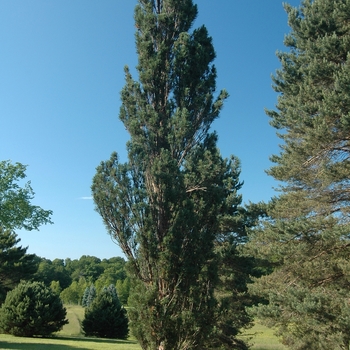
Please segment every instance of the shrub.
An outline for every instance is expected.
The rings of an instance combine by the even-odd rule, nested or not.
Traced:
[[[58,331],[69,321],[66,318],[66,309],[64,308],[60,299],[52,290],[41,282],[22,282],[14,289],[8,293],[4,302],[0,309],[0,329],[5,333],[17,336],[30,337],[37,335],[46,336]]]
[[[85,309],[85,318],[82,323],[83,330],[86,336],[95,336],[103,338],[111,338],[126,339],[128,335],[128,320],[126,315],[126,311],[122,306],[116,292],[115,287],[112,285],[107,288],[105,287],[97,296],[93,301],[90,306]]]

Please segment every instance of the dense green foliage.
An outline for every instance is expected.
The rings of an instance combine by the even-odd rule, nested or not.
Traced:
[[[213,64],[215,53],[212,42],[204,26],[191,31],[191,27],[197,15],[197,7],[189,0],[140,0],[135,10],[136,38],[139,81],[134,80],[128,68],[125,69],[126,84],[121,93],[122,104],[119,116],[131,138],[127,145],[128,153],[128,163],[120,163],[117,154],[113,153],[109,161],[101,163],[94,178],[92,188],[95,204],[109,232],[121,247],[128,259],[128,268],[132,280],[130,302],[132,306],[128,313],[132,323],[132,330],[144,349],[157,349],[160,345],[167,349],[197,349],[210,348],[213,336],[217,341],[214,348],[221,346],[223,337],[216,337],[218,322],[223,320],[223,313],[218,314],[215,290],[219,282],[218,270],[221,260],[214,246],[222,240],[239,235],[239,231],[234,231],[242,222],[241,198],[237,193],[241,186],[238,178],[240,169],[238,160],[234,157],[223,159],[217,147],[217,135],[209,131],[213,121],[217,118],[228,95],[226,91],[221,91],[215,99],[216,81],[216,70]],[[230,339],[229,348],[235,348],[234,337],[237,333],[237,327],[231,322],[229,327],[222,327],[226,340]],[[245,311],[240,307],[236,318]],[[246,323],[242,319],[238,328]]]
[[[109,287],[104,287],[101,291],[85,310],[85,317],[82,323],[83,330],[86,336],[95,336],[103,338],[127,339],[129,333],[128,326],[128,319],[126,315],[126,311],[121,304],[117,295],[114,285],[110,285]]]
[[[50,288],[39,282],[22,282],[14,289],[7,294],[6,299],[0,309],[0,330],[5,333],[17,336],[30,337],[37,335],[41,335],[46,336],[58,331],[68,322],[65,318],[66,316],[66,311],[59,298]]]
[[[22,279],[25,280],[31,279],[36,270],[38,261],[35,255],[30,255],[26,254],[27,249],[16,245],[20,242],[14,230],[19,229],[24,229],[29,230],[38,229],[41,224],[52,223],[50,219],[52,212],[31,204],[34,197],[34,193],[29,181],[21,187],[21,183],[26,176],[25,171],[27,167],[19,163],[12,164],[10,161],[0,161],[0,304],[4,301],[7,292],[15,287]]]
[[[96,257],[83,255],[81,258],[72,260],[68,258],[64,260],[62,259],[55,259],[52,261],[48,259],[36,257],[35,259],[38,265],[38,269],[32,277],[34,280],[44,282],[46,286],[52,286],[57,293],[59,291],[60,296],[64,303],[71,304],[81,304],[85,289],[92,284],[96,287],[97,291],[101,290],[104,286],[112,284],[116,285],[119,281],[119,286],[124,284],[126,278],[125,261],[122,257],[115,257],[102,260]],[[128,282],[126,282],[123,291],[123,304],[126,304],[129,293]]]
[[[11,161],[0,161],[0,224],[3,228],[12,230],[25,228],[23,229],[30,230],[37,229],[43,224],[51,223],[50,216],[52,215],[52,211],[48,210],[44,210],[38,206],[32,205],[31,202],[34,197],[34,193],[29,181],[22,188],[18,183],[26,177],[25,172],[26,166],[19,163],[11,164]]]
[[[27,280],[32,278],[37,268],[37,261],[35,255],[26,254],[27,249],[17,245],[20,241],[17,237],[17,235],[11,231],[0,226],[0,304],[5,300],[6,294],[9,290],[13,289],[21,280]]]
[[[277,111],[268,111],[273,126],[279,130],[284,143],[281,147],[281,153],[271,158],[275,164],[268,172],[276,179],[282,182],[280,196],[273,199],[269,205],[267,218],[261,222],[260,229],[252,230],[250,250],[260,257],[268,260],[274,269],[273,273],[256,281],[251,290],[269,301],[269,305],[261,305],[255,310],[258,317],[268,325],[276,327],[284,342],[292,349],[348,349],[350,338],[350,308],[348,296],[349,292],[350,260],[349,220],[350,206],[350,138],[350,0],[306,0],[298,10],[286,4],[291,32],[284,40],[289,51],[278,53],[282,66],[274,78],[275,89],[279,94]]]
[[[118,295],[119,299],[123,305],[127,305],[128,303],[128,299],[130,292],[130,279],[131,278],[127,277],[123,280],[118,280],[116,284],[116,288]]]
[[[64,260],[60,259],[56,259],[52,261],[44,258],[40,258],[38,268],[34,276],[35,280],[41,281],[45,283],[48,287],[53,281],[59,282],[60,287],[63,289],[67,288],[72,282],[72,278],[69,271],[66,266]]]

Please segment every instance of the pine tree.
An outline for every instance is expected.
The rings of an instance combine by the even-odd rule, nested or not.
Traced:
[[[260,257],[267,258],[274,268],[274,273],[257,280],[250,290],[269,300],[269,305],[262,305],[256,310],[258,317],[269,325],[277,327],[285,343],[292,349],[348,349],[350,338],[350,306],[348,300],[350,268],[349,214],[350,210],[350,138],[350,0],[305,0],[299,9],[286,5],[291,33],[284,39],[289,51],[278,53],[282,66],[274,78],[275,89],[279,94],[277,111],[268,111],[272,126],[281,131],[280,136],[284,142],[280,154],[272,157],[275,164],[268,173],[281,182],[281,195],[270,202],[268,211],[269,217],[262,224],[260,229],[252,230],[250,249]]]
[[[0,309],[0,329],[3,333],[10,334],[17,336],[29,337],[41,335],[46,336],[58,331],[69,321],[65,319],[66,315],[66,310],[63,306],[59,296],[41,282],[21,282],[16,288],[8,293],[4,302]]]
[[[21,280],[30,280],[36,271],[38,266],[36,256],[32,254],[26,254],[27,249],[17,245],[20,241],[15,233],[7,229],[5,229],[0,226],[0,305],[5,299],[7,292],[17,286]]]
[[[101,163],[93,180],[92,190],[96,207],[112,237],[116,240],[129,260],[129,273],[132,280],[129,315],[133,332],[144,349],[157,349],[162,345],[164,349],[202,349],[209,346],[211,334],[217,321],[214,291],[218,282],[217,259],[214,249],[214,243],[233,226],[241,199],[237,192],[241,185],[238,179],[237,158],[223,159],[216,145],[218,136],[209,130],[213,121],[217,118],[228,95],[226,91],[221,91],[215,99],[216,82],[216,70],[213,64],[215,53],[212,42],[204,26],[191,31],[191,27],[197,15],[197,7],[189,0],[140,0],[135,10],[136,40],[139,81],[134,80],[128,68],[125,68],[126,84],[121,94],[122,102],[120,118],[130,135],[127,163],[120,163],[116,153],[112,154],[110,160]]]
[[[87,303],[88,298],[90,290],[90,287],[86,287],[83,295],[81,304],[83,307],[87,307],[88,306]]]
[[[82,299],[82,306],[84,307],[88,307],[92,303],[96,296],[97,295],[95,286],[92,283],[91,285],[85,288],[84,293]]]
[[[90,306],[96,297],[96,295],[97,295],[95,286],[92,284],[89,289],[89,293],[87,297],[86,304],[87,307]]]
[[[126,311],[121,304],[118,297],[114,285],[110,285],[109,287],[104,287],[102,290],[92,302],[85,310],[85,317],[82,323],[83,330],[86,336],[95,336],[105,338],[109,338],[126,339],[128,336],[128,319],[126,315]]]

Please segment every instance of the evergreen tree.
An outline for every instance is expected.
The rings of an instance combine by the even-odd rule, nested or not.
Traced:
[[[94,285],[91,285],[89,289],[89,292],[86,303],[88,307],[89,306],[90,306],[93,301],[96,297],[96,287],[95,289]]]
[[[16,245],[21,241],[17,237],[17,235],[11,231],[0,226],[0,304],[5,300],[6,294],[9,290],[13,289],[21,280],[30,280],[37,269],[37,256],[30,254],[26,254],[27,249]]]
[[[66,315],[66,310],[63,306],[61,301],[56,293],[54,293],[51,289],[40,282],[22,282],[13,290],[8,293],[4,302],[0,309],[0,330],[5,333],[17,336],[30,337],[37,335],[47,336],[60,330],[68,321],[65,319]]]
[[[88,298],[90,290],[90,287],[86,287],[86,288],[83,295],[82,299],[82,303],[80,304],[84,307],[87,307],[88,306],[87,303]]]
[[[350,306],[348,301],[350,262],[349,220],[350,206],[350,88],[350,0],[305,0],[299,9],[286,5],[291,32],[284,40],[289,50],[278,54],[282,66],[274,78],[275,89],[279,94],[277,111],[268,111],[273,126],[279,130],[283,143],[280,154],[271,158],[275,164],[268,173],[281,182],[281,196],[273,199],[269,205],[268,218],[262,222],[261,227],[252,231],[250,248],[257,256],[268,259],[274,268],[273,273],[256,281],[251,290],[270,301],[268,305],[261,305],[256,311],[258,317],[269,325],[276,327],[284,342],[292,349],[348,349],[350,338]]]
[[[95,336],[103,338],[107,338],[126,339],[128,336],[128,320],[126,315],[126,311],[122,306],[118,298],[115,287],[112,285],[108,287],[104,287],[94,300],[85,310],[85,317],[82,323],[83,330],[86,336]]]
[[[129,162],[123,164],[119,162],[117,154],[112,154],[111,159],[101,163],[93,180],[92,190],[96,207],[112,237],[116,240],[129,260],[129,273],[132,279],[129,316],[132,322],[132,329],[143,349],[157,349],[161,345],[166,349],[202,349],[210,343],[210,338],[216,322],[216,301],[214,291],[218,281],[217,266],[214,244],[223,232],[229,232],[234,221],[240,199],[237,192],[241,185],[238,180],[237,162],[235,158],[223,159],[217,148],[217,134],[209,132],[212,122],[218,117],[228,93],[222,91],[214,98],[216,73],[213,63],[215,52],[210,38],[205,27],[189,31],[197,15],[197,7],[189,0],[139,0],[135,15],[139,81],[134,80],[128,68],[125,69],[126,84],[121,94],[122,102],[120,117],[131,138],[127,145]]]

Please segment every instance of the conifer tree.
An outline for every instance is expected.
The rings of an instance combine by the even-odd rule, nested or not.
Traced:
[[[134,80],[128,68],[125,68],[126,84],[121,94],[122,104],[120,111],[120,118],[131,137],[127,145],[128,161],[121,164],[115,152],[109,160],[101,163],[93,180],[92,191],[97,210],[100,214],[110,234],[120,246],[128,259],[129,274],[132,280],[129,315],[133,332],[144,349],[200,349],[209,348],[210,338],[217,320],[215,312],[217,303],[214,293],[218,281],[217,266],[218,262],[213,245],[237,223],[236,217],[241,199],[237,192],[242,184],[238,181],[239,164],[236,158],[223,159],[216,145],[218,136],[209,130],[213,121],[217,118],[228,95],[226,91],[221,91],[215,98],[216,82],[216,70],[213,64],[215,53],[212,42],[205,27],[190,30],[197,15],[197,7],[189,0],[140,0],[135,10],[136,40],[139,81]]]
[[[3,333],[10,334],[17,336],[27,337],[40,336],[48,336],[55,332],[61,330],[64,325],[68,323],[66,316],[66,309],[64,308],[59,296],[41,282],[21,282],[18,286],[7,294],[6,299],[0,309],[0,329]]]
[[[350,262],[349,218],[350,208],[350,60],[350,0],[305,0],[299,9],[286,5],[291,33],[284,39],[289,51],[277,53],[282,65],[274,78],[275,89],[279,94],[276,111],[268,111],[272,126],[281,131],[280,136],[284,142],[280,154],[271,158],[275,164],[268,173],[281,182],[281,195],[269,203],[269,217],[262,224],[259,230],[253,230],[250,247],[259,257],[266,258],[274,267],[273,273],[260,279],[253,285],[251,290],[269,300],[269,304],[259,306],[256,314],[269,325],[276,326],[285,343],[292,349],[348,349],[350,338],[350,306],[348,302]]]
[[[127,339],[129,330],[128,327],[128,320],[125,309],[123,307],[120,302],[114,285],[110,285],[109,287],[104,287],[102,290],[85,310],[85,317],[82,323],[83,330],[86,336],[96,336],[104,338],[108,338]]]
[[[15,233],[8,229],[5,229],[0,226],[0,305],[5,299],[7,292],[16,287],[21,280],[31,280],[38,267],[37,258],[34,254],[27,254],[27,249],[17,245],[20,241]]]

